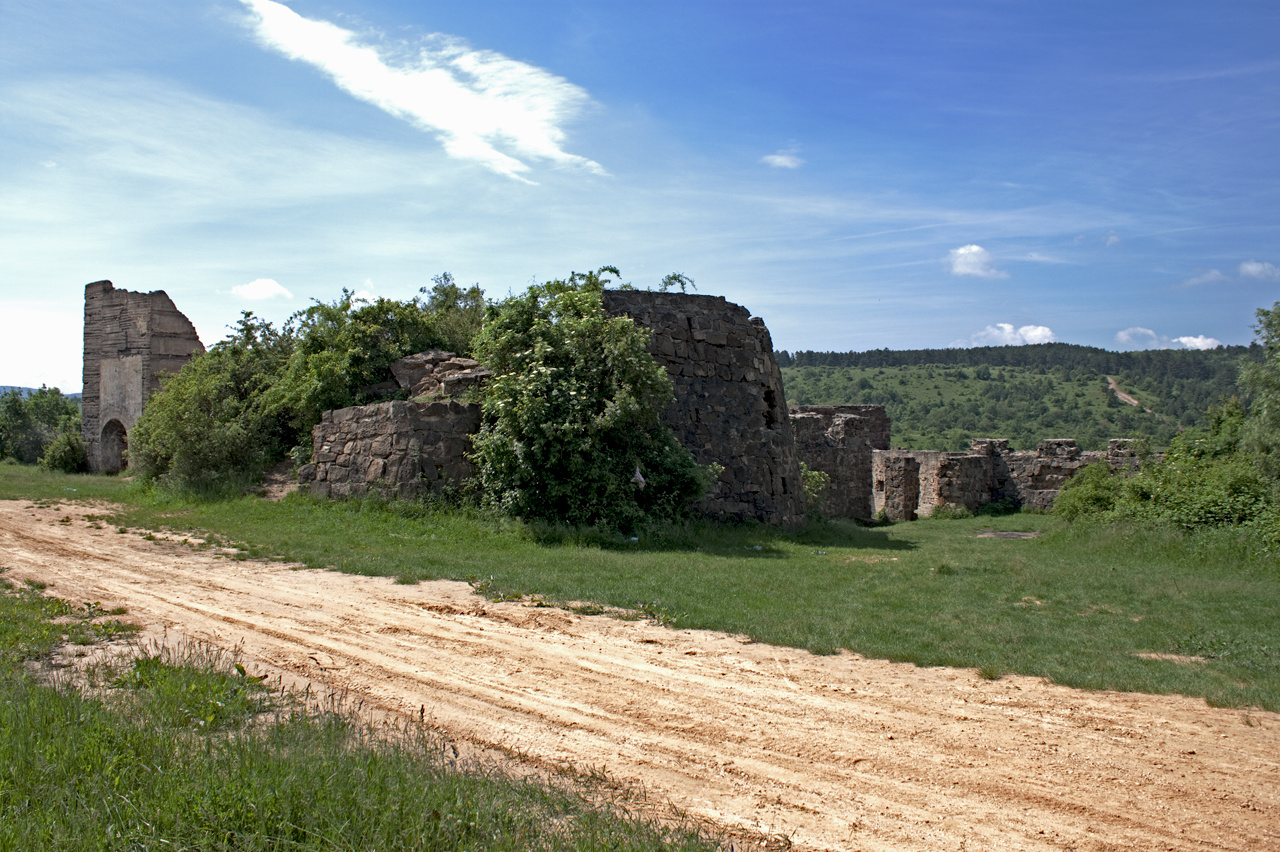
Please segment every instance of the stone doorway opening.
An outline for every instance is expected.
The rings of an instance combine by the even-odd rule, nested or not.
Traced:
[[[99,469],[103,472],[112,473],[117,473],[127,466],[127,454],[128,442],[126,429],[119,420],[112,419],[103,428],[99,447],[100,461]]]

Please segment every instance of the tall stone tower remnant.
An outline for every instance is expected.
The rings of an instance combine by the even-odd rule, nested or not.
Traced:
[[[116,290],[110,280],[92,282],[85,287],[82,419],[82,431],[91,470],[98,472],[118,472],[126,465],[128,436],[139,418],[150,394],[159,387],[160,374],[175,373],[194,355],[205,351],[191,322],[177,309],[164,290],[144,293]]]
[[[723,519],[752,520],[794,528],[805,520],[804,491],[780,373],[773,352],[771,338],[763,320],[721,297],[633,290],[606,290],[603,294],[604,309],[614,315],[626,315],[652,333],[648,351],[665,368],[674,385],[675,399],[662,417],[699,464],[717,463],[724,469],[711,494],[696,505],[700,511]]]

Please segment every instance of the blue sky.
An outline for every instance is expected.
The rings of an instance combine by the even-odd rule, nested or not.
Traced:
[[[777,349],[856,350],[1055,340],[1119,349],[1249,343],[1254,310],[1280,297],[1280,4],[1270,2],[727,2],[450,2],[374,0],[0,0],[0,383],[79,389],[82,286],[105,277],[130,290],[165,289],[211,345],[245,309],[274,320],[346,289],[406,299],[444,270],[496,297],[548,278],[612,263],[641,288],[676,270],[766,319]]]

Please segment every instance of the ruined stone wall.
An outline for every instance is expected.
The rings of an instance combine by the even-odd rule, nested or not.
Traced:
[[[897,450],[874,451],[875,507],[877,512],[883,510],[887,519],[895,522],[916,520],[919,501],[921,474],[921,462],[911,453]]]
[[[645,291],[617,290],[603,293],[605,310],[614,315],[627,315],[652,333],[648,351],[666,369],[674,384],[675,398],[663,418],[699,464],[717,463],[725,469],[710,495],[696,506],[712,516],[728,519],[750,519],[791,527],[804,521],[803,488],[781,380],[769,333],[762,320],[722,297]]]
[[[909,508],[921,516],[927,516],[940,506],[962,507],[972,510],[992,501],[1011,499],[1018,505],[1044,509],[1050,508],[1064,484],[1082,468],[1096,461],[1106,461],[1114,471],[1135,469],[1138,461],[1134,442],[1124,439],[1112,439],[1107,451],[1082,451],[1074,439],[1049,439],[1041,442],[1035,451],[1010,451],[1007,440],[979,439],[972,441],[970,453],[949,453],[933,451],[903,451],[875,452],[872,459],[874,512],[887,507],[891,501],[909,502],[910,497],[893,494],[887,464],[900,457],[910,457],[918,463],[918,482],[895,487],[905,487],[916,494],[916,503]]]
[[[874,515],[872,488],[872,450],[887,449],[889,440],[889,420],[883,406],[797,406],[789,410],[797,455],[810,469],[826,473],[830,479],[820,511],[826,516],[868,520]]]
[[[193,325],[175,306],[164,291],[141,293],[115,289],[110,280],[90,283],[85,288],[82,420],[82,431],[92,471],[116,472],[124,465],[128,435],[141,415],[150,394],[159,387],[161,375],[177,372],[193,355],[204,351]]]
[[[372,492],[382,497],[406,499],[438,492],[445,486],[457,486],[473,473],[466,456],[471,450],[471,437],[480,427],[480,405],[449,400],[427,402],[397,401],[325,412],[313,432],[313,462],[299,469],[299,480],[319,497],[359,497]]]

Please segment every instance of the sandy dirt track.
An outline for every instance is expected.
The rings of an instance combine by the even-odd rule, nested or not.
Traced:
[[[798,848],[887,850],[1194,849],[1280,849],[1280,714],[1208,708],[1200,699],[1075,691],[1024,677],[985,681],[969,670],[924,669],[841,654],[825,658],[709,632],[675,631],[643,623],[480,599],[463,583],[438,582],[413,585],[253,561],[237,561],[91,525],[83,505],[41,506],[0,501],[0,564],[9,580],[31,577],[50,584],[50,593],[76,601],[123,605],[146,628],[240,648],[247,665],[261,673],[280,671],[337,689],[349,689],[388,711],[425,716],[457,741],[521,752],[546,763],[603,769],[620,780],[640,782],[651,795],[727,827],[787,836]]]

